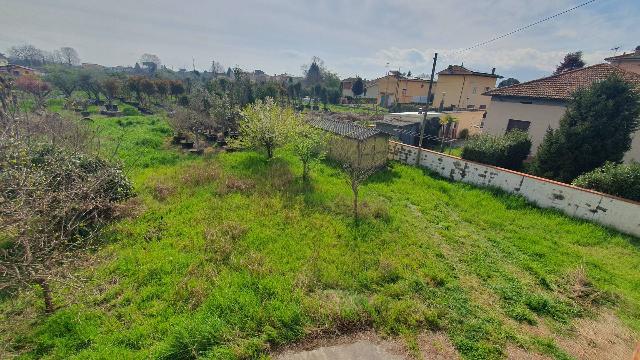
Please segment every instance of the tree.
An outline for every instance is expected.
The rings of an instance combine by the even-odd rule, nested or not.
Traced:
[[[160,79],[155,81],[155,86],[158,94],[162,99],[163,100],[165,99],[169,92],[169,81]]]
[[[183,82],[179,80],[174,80],[170,82],[169,87],[169,91],[171,95],[177,98],[177,96],[184,94],[185,90],[185,88]]]
[[[352,191],[353,197],[353,213],[355,221],[359,221],[359,188],[368,178],[380,168],[379,164],[375,161],[375,146],[363,140],[347,139],[336,137],[330,141],[331,156],[340,163],[347,176],[346,180]]]
[[[458,119],[449,114],[446,114],[446,115],[439,118],[439,120],[441,128],[441,152],[444,152],[444,145],[446,137],[448,137],[451,131],[451,128],[453,124],[458,122]]]
[[[36,77],[30,76],[25,75],[18,78],[15,83],[16,88],[32,96],[34,101],[34,105],[33,110],[39,110],[44,108],[46,98],[50,93],[52,89],[49,83],[43,81]]]
[[[68,47],[62,47],[59,51],[61,58],[61,59],[63,63],[68,65],[69,66],[75,65],[79,65],[80,61],[80,59],[77,52],[74,48]]]
[[[303,173],[302,175],[303,181],[307,182],[309,178],[310,167],[315,163],[323,159],[326,154],[326,148],[328,137],[328,133],[310,125],[306,122],[300,120],[298,114],[297,119],[297,123],[291,141],[291,146],[293,153],[301,160],[303,167]]]
[[[224,73],[224,68],[221,63],[214,60],[212,60],[211,69],[210,69],[214,77],[215,77],[219,74]]]
[[[155,95],[157,92],[157,90],[153,81],[147,78],[142,78],[140,81],[140,91],[147,96],[147,101],[150,101],[151,97]]]
[[[578,90],[569,102],[567,110],[557,130],[549,129],[532,164],[532,171],[536,175],[564,182],[570,182],[580,175],[603,165],[608,161],[617,163],[621,161],[625,152],[631,148],[632,134],[639,128],[640,106],[640,96],[631,84],[615,74],[603,81],[594,83],[588,88]]]
[[[145,77],[137,76],[132,76],[127,79],[127,87],[130,91],[134,93],[138,102],[142,101],[142,93],[141,83],[144,78]]]
[[[362,79],[358,76],[352,86],[352,91],[355,97],[357,97],[363,94],[364,92],[364,83]]]
[[[139,63],[144,65],[144,63],[151,63],[155,64],[155,68],[157,69],[161,66],[161,62],[160,58],[157,55],[146,53],[140,57],[139,62]]]
[[[119,92],[122,85],[120,80],[114,77],[109,77],[102,80],[102,87],[104,91],[105,96],[110,106],[113,102],[113,101]]]
[[[100,100],[100,95],[103,91],[102,87],[102,83],[100,78],[101,74],[96,73],[95,71],[89,70],[81,70],[78,74],[78,87],[96,100]]]
[[[636,53],[640,53],[640,45],[636,47],[635,50]]]
[[[582,68],[585,66],[585,62],[581,59],[583,54],[581,50],[576,52],[566,54],[560,65],[555,69],[554,75],[556,75],[568,71]]]
[[[8,53],[10,58],[14,63],[28,66],[35,66],[42,65],[45,57],[44,52],[32,45],[26,44],[24,45],[14,46],[10,48]]]
[[[237,145],[254,149],[265,149],[267,156],[271,160],[275,149],[287,143],[292,129],[292,125],[295,124],[298,115],[291,108],[278,106],[272,98],[268,98],[264,101],[258,100],[255,103],[247,105],[241,113],[241,117],[239,127],[240,137]]]
[[[311,63],[307,69],[305,69],[305,81],[307,85],[314,86],[322,82],[322,68],[324,64],[322,60],[318,57],[313,56]]]
[[[503,80],[498,84],[498,88],[500,88],[508,86],[515,85],[520,83],[519,80],[518,80],[514,78],[509,78],[504,80]]]
[[[55,310],[51,286],[52,281],[67,279],[69,264],[80,258],[82,253],[96,245],[94,241],[102,226],[116,217],[116,204],[133,195],[132,186],[119,168],[87,152],[91,134],[79,124],[56,116],[46,116],[37,118],[14,120],[0,135],[0,197],[2,201],[0,208],[0,231],[3,235],[3,245],[0,251],[0,291],[12,291],[21,287],[36,285],[41,288],[45,312],[51,314]]]
[[[63,92],[66,98],[69,98],[78,87],[79,84],[78,79],[78,73],[72,69],[64,66],[58,65],[47,66],[47,73],[45,79],[52,84],[61,91]]]

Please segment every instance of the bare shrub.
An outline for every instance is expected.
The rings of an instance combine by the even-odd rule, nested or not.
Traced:
[[[120,168],[91,153],[91,137],[89,132],[68,120],[53,116],[38,116],[27,119],[5,117],[3,121],[7,126],[0,134],[0,233],[4,242],[0,253],[0,289],[12,290],[24,286],[35,284],[41,287],[46,313],[54,312],[51,282],[70,278],[71,265],[80,259],[83,252],[97,245],[96,239],[101,227],[123,213],[117,209],[117,205],[133,196],[132,186]]]
[[[585,267],[581,265],[568,275],[569,288],[568,291],[571,299],[585,306],[592,306],[601,305],[609,303],[615,303],[617,299],[615,295],[609,292],[599,291],[588,277]]]

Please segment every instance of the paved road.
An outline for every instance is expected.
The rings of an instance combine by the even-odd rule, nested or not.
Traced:
[[[363,340],[350,344],[339,345],[327,347],[323,347],[313,350],[294,353],[288,353],[282,354],[275,359],[278,360],[406,360],[398,355],[392,355],[379,346],[367,340]]]

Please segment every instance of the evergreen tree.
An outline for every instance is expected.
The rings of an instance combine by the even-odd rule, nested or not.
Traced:
[[[509,78],[504,80],[503,80],[498,84],[498,88],[500,88],[508,86],[515,85],[520,83],[519,80],[518,80],[514,78]]]
[[[352,91],[355,97],[357,97],[363,94],[364,92],[364,83],[362,79],[358,76],[352,86]]]
[[[582,68],[585,66],[585,62],[582,59],[582,51],[578,51],[573,53],[568,53],[564,58],[561,64],[555,69],[554,75],[556,75],[568,71]]]
[[[570,182],[580,175],[603,165],[608,161],[616,163],[621,161],[625,152],[631,148],[632,135],[640,126],[640,96],[635,90],[633,86],[616,75],[613,75],[606,80],[592,84],[589,88],[578,90],[569,102],[567,110],[557,130],[549,129],[538,151],[531,168],[534,174],[559,181]]]

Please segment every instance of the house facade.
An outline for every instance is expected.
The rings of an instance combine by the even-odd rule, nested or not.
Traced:
[[[4,66],[0,66],[0,74],[5,73],[13,76],[18,77],[26,75],[40,75],[40,72],[34,69],[25,66],[9,64],[9,65]]]
[[[438,73],[438,86],[434,93],[434,97],[433,106],[438,107],[460,109],[478,109],[483,110],[488,107],[491,97],[482,94],[485,92],[496,88],[496,80],[502,77],[495,74],[495,68],[489,73],[476,72],[459,65],[450,65],[445,69]]]
[[[635,73],[623,70],[609,64],[599,64],[515,85],[494,89],[483,94],[491,98],[483,125],[482,132],[497,135],[502,135],[511,130],[516,129],[522,130],[527,132],[532,143],[532,156],[535,154],[549,128],[557,129],[567,109],[568,102],[575,91],[589,86],[596,81],[601,81],[616,73],[626,80],[634,84],[640,92],[640,75]],[[626,153],[624,158],[626,162],[633,161],[640,161],[640,134],[635,132],[631,150]]]
[[[428,91],[430,80],[418,78],[410,78],[402,75],[396,71],[392,71],[387,75],[377,79],[367,86],[367,93],[366,97],[371,97],[375,94],[376,101],[379,105],[387,107],[398,103],[402,104],[415,103],[427,103]]]
[[[636,49],[634,52],[617,56],[611,57],[604,59],[612,65],[626,71],[634,72],[635,73],[640,74],[640,49]]]

